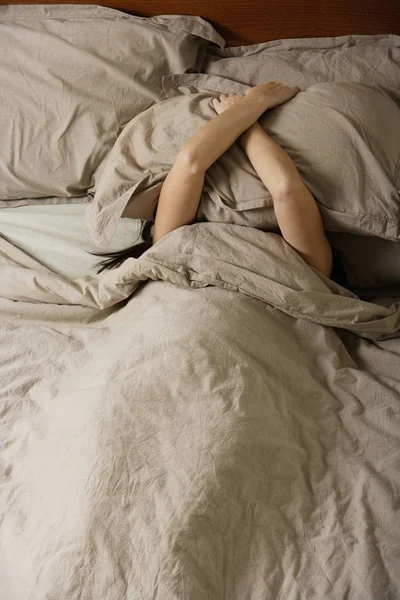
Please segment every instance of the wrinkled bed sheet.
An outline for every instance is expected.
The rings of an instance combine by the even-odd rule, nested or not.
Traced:
[[[76,280],[62,279],[0,237],[0,254],[9,265],[2,270],[0,348],[1,451],[0,508],[0,597],[9,600],[157,599],[162,600],[244,599],[327,600],[340,598],[396,600],[400,591],[399,493],[400,296],[379,304],[365,302],[309,267],[279,235],[236,225],[201,223],[173,231],[137,260],[130,259],[115,271]]]

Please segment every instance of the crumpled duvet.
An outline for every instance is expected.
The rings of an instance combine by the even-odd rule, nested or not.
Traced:
[[[0,296],[0,465],[0,597],[9,600],[169,599],[179,600],[284,598],[288,600],[398,598],[400,588],[398,510],[400,430],[399,417],[400,377],[400,297],[387,298],[379,304],[364,301],[313,269],[278,235],[236,225],[199,223],[170,232],[139,259],[130,259],[113,272],[69,281],[53,273],[0,237],[0,253],[9,264],[2,269]]]

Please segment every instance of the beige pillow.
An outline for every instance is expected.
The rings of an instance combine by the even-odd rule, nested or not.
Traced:
[[[0,150],[0,208],[32,203],[33,198],[40,198],[37,203],[54,203],[54,197],[59,197],[59,203],[68,202],[68,197],[86,196],[88,190],[93,192],[107,156],[115,142],[122,126],[153,103],[165,98],[161,81],[165,74],[200,70],[209,42],[224,45],[224,41],[206,21],[198,17],[172,15],[149,18],[137,17],[104,7],[87,5],[12,5],[0,7],[1,34],[0,39],[0,79],[3,83],[0,96],[0,129],[3,135]]]
[[[398,170],[400,151],[400,110],[389,90],[352,82],[315,84],[296,95],[292,100],[264,114],[260,122],[267,132],[289,153],[318,204],[327,230],[377,236],[396,241],[399,236],[399,196],[400,180]],[[244,93],[247,86],[215,76],[188,75],[173,79],[174,86],[181,79],[178,87],[168,89],[171,79],[164,79],[164,88],[171,99],[153,106],[132,120],[123,130],[110,154],[93,202],[87,209],[87,223],[94,241],[101,247],[107,247],[120,216],[153,220],[161,186],[180,148],[202,125],[216,115],[210,100],[219,93]],[[239,144],[235,143],[207,172],[204,191],[196,219],[252,226],[269,231],[277,231],[277,224],[270,194],[258,177]]]

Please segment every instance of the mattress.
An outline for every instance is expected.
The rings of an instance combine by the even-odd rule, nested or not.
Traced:
[[[97,271],[97,262],[103,259],[90,253],[99,252],[87,231],[84,219],[86,208],[86,202],[76,204],[65,204],[29,205],[11,208],[0,209],[0,233],[15,245],[52,271],[70,279],[87,276],[95,275]],[[140,220],[122,218],[118,224],[109,251],[114,251],[130,246],[140,238]]]

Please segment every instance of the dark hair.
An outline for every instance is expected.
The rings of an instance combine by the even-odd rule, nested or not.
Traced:
[[[100,253],[88,252],[91,254],[96,256],[109,257],[104,260],[97,263],[98,270],[98,274],[107,269],[113,269],[118,267],[127,259],[131,257],[134,258],[138,258],[153,245],[152,234],[151,230],[153,225],[153,221],[141,221],[141,228],[137,241],[141,236],[144,241],[138,244],[137,243],[127,248],[118,251],[106,253]]]

